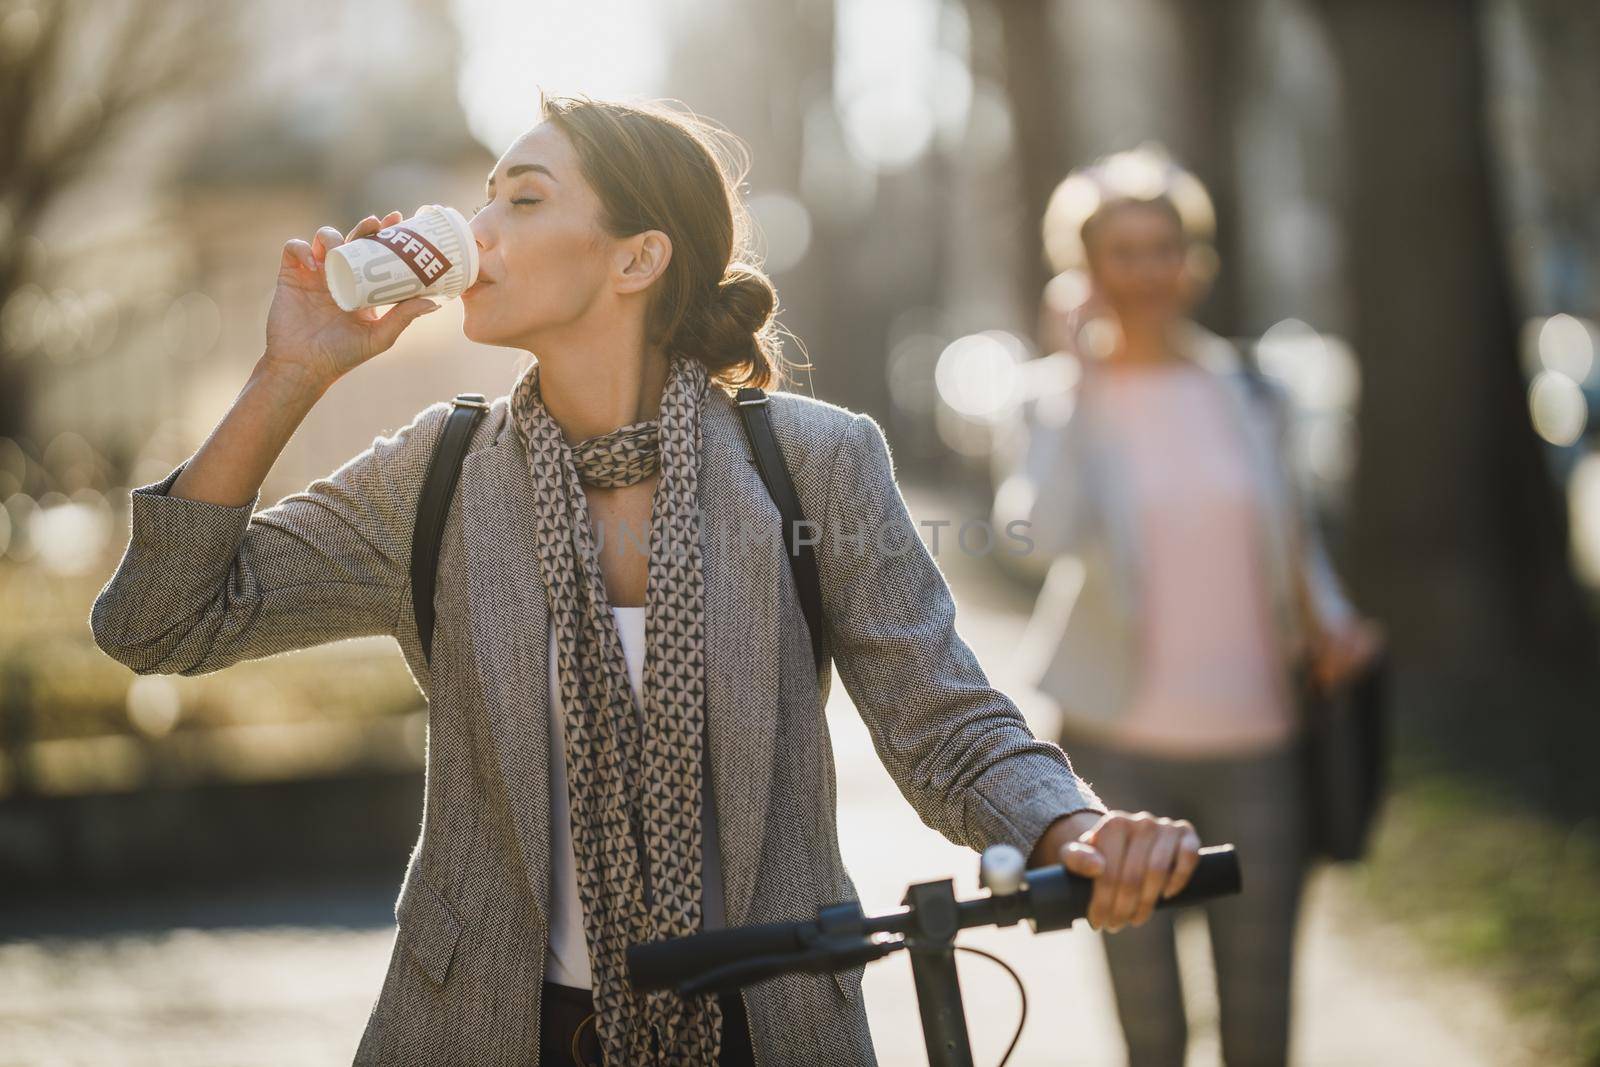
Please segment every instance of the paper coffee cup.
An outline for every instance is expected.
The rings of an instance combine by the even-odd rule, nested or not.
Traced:
[[[433,204],[422,205],[413,216],[373,233],[343,243],[329,250],[324,264],[328,288],[337,305],[346,311],[395,303],[416,296],[455,297],[476,282],[479,268],[478,248],[466,218],[453,207]]]

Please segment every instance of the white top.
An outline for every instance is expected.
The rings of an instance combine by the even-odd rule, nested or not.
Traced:
[[[552,625],[548,644],[550,693],[552,883],[549,945],[544,978],[564,986],[592,989],[592,977],[584,930],[584,912],[578,893],[565,762],[564,719],[555,633]],[[715,805],[707,774],[702,792],[704,928],[713,930],[724,925],[720,856]],[[645,607],[612,606],[623,649],[636,706],[640,706],[645,648]]]

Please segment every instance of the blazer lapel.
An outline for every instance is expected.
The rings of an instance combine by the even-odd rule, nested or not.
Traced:
[[[705,612],[706,715],[714,795],[717,803],[727,924],[747,922],[760,864],[769,804],[779,703],[780,581],[787,580],[784,558],[775,537],[781,518],[762,483],[732,399],[713,384],[703,409],[699,483]]]
[[[509,425],[493,445],[468,454],[463,462],[460,505],[475,673],[481,686],[498,776],[503,783],[527,878],[541,917],[548,917],[551,871],[549,786],[551,771],[549,745],[548,608],[535,540],[538,518],[525,451],[519,435]]]

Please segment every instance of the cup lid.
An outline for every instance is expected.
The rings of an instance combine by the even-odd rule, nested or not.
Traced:
[[[419,213],[424,210],[436,211],[446,216],[452,223],[465,250],[467,258],[467,275],[463,289],[470,287],[477,281],[479,269],[479,251],[468,220],[458,209],[447,205],[429,204],[419,208]]]

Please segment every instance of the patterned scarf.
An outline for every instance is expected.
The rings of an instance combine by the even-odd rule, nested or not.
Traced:
[[[577,880],[594,983],[597,1025],[607,1063],[619,1067],[652,1064],[714,1065],[720,1052],[721,1014],[715,997],[680,998],[670,990],[636,995],[627,983],[625,951],[631,944],[694,933],[701,930],[702,884],[701,763],[704,711],[703,601],[697,484],[701,408],[709,385],[706,368],[695,360],[672,359],[657,420],[634,423],[570,446],[542,403],[537,362],[518,380],[510,399],[512,417],[525,442],[542,525],[536,540],[556,638],[562,700],[566,709],[565,748]],[[623,486],[642,480],[661,470],[652,508],[642,712],[635,706],[626,662],[594,548],[583,486]]]

